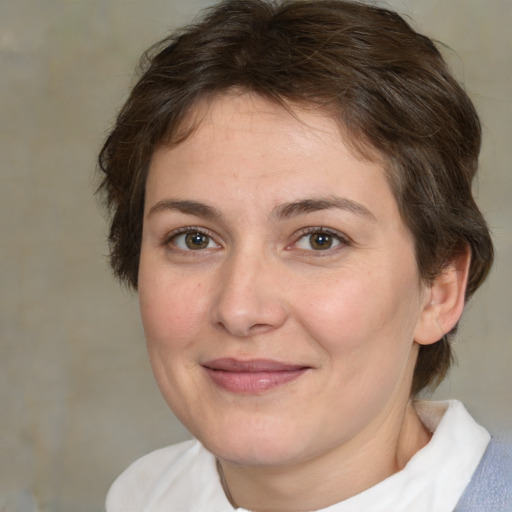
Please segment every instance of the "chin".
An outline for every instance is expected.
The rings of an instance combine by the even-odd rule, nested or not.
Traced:
[[[223,443],[218,446],[214,445],[210,446],[206,445],[207,449],[220,459],[237,465],[246,466],[281,466],[291,464],[298,461],[300,459],[298,451],[286,446],[281,446],[275,441],[261,441],[247,440],[244,444]]]
[[[238,465],[261,466],[274,466],[290,464],[298,461],[302,458],[306,446],[304,437],[294,428],[288,424],[272,422],[272,424],[253,418],[250,425],[243,425],[235,423],[236,428],[222,428],[216,436],[210,429],[204,437],[200,432],[195,435],[208,450],[221,459]]]

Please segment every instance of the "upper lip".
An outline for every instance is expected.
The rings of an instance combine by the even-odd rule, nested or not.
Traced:
[[[270,372],[295,371],[308,368],[307,366],[282,362],[273,360],[261,359],[241,360],[233,358],[221,358],[209,361],[202,364],[203,367],[213,370],[221,371],[245,373]]]

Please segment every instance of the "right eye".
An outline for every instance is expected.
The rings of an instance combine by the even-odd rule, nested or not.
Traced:
[[[320,231],[316,231],[303,236],[297,243],[297,247],[304,250],[325,251],[338,246],[341,245],[340,237],[334,235],[328,232]]]
[[[194,229],[181,232],[170,236],[166,242],[183,251],[197,251],[209,249],[219,248],[219,244],[215,243],[211,236],[199,230]]]

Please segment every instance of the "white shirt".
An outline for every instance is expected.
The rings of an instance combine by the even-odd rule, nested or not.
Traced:
[[[443,402],[418,401],[414,406],[423,423],[433,434],[429,443],[414,455],[403,469],[374,486],[348,499],[323,509],[317,512],[452,512],[476,469],[490,441],[490,434],[474,421],[460,402],[454,400]],[[107,496],[106,512],[233,512],[233,508],[225,496],[216,467],[215,457],[196,440],[191,440],[150,453],[133,463],[113,484]],[[239,507],[238,512],[250,512]]]

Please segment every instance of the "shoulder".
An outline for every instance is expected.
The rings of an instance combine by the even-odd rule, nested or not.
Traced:
[[[512,512],[512,447],[492,438],[471,480],[456,507],[455,512]]]
[[[106,512],[133,512],[142,510],[151,502],[163,479],[168,482],[176,472],[182,473],[183,468],[192,464],[204,449],[197,440],[190,440],[154,451],[144,456],[133,463],[115,480],[108,493],[106,501]]]

